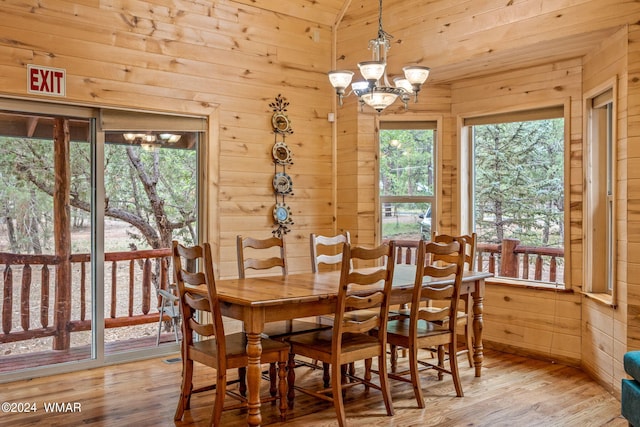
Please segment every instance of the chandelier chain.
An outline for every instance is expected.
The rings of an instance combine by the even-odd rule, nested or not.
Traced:
[[[382,0],[379,0],[379,18],[378,22],[379,26],[378,31],[378,39],[381,40],[385,40],[385,41],[390,39],[394,37],[390,34],[384,31],[383,27],[382,18]]]

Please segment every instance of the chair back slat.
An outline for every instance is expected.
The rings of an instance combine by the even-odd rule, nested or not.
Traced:
[[[471,233],[473,234],[456,236],[464,242],[464,257],[465,265],[468,271],[475,271],[475,256],[477,244],[477,233]],[[432,241],[440,243],[448,243],[453,242],[454,236],[443,234],[438,235],[434,231],[432,234]],[[455,262],[452,257],[445,254],[441,254],[435,255],[433,261]]]
[[[418,319],[421,320],[434,323],[437,322],[445,324],[449,321],[451,311],[449,306],[441,308],[434,307],[422,308],[418,311]]]
[[[209,337],[214,335],[214,329],[212,324],[204,323],[206,324],[200,323],[192,318],[189,318],[189,326],[193,332],[203,337]]]
[[[360,285],[364,286],[373,284],[381,281],[385,279],[386,275],[386,270],[379,270],[373,273],[365,274],[355,271],[351,273],[348,278],[349,282],[355,286]]]
[[[382,292],[372,294],[365,297],[362,297],[355,295],[348,296],[346,303],[350,308],[355,310],[366,309],[383,303],[384,296]]]
[[[279,266],[283,275],[287,275],[286,250],[284,238],[274,237],[263,239],[258,239],[250,237],[244,237],[237,235],[237,252],[238,272],[239,278],[244,278],[247,269],[260,270],[267,270]],[[264,253],[260,257],[256,257],[259,252]]]
[[[345,243],[351,243],[350,234],[347,230],[345,233],[332,236],[325,236],[312,233],[310,235],[310,251],[312,272],[317,273],[321,264],[328,265],[337,265],[341,263],[342,259],[342,245]]]
[[[421,241],[418,250],[418,267],[416,271],[411,308],[411,329],[417,331],[420,319],[432,322],[439,321],[449,329],[452,337],[456,337],[456,321],[448,321],[455,316],[460,296],[460,290],[463,273],[465,255],[464,250],[465,241],[461,238],[453,237],[450,242],[445,243]],[[425,276],[431,279],[441,279],[453,277],[454,283],[447,285],[430,284],[425,285],[424,280]],[[449,259],[448,264],[426,263],[427,259],[439,259]],[[420,302],[428,299],[430,305],[426,307],[421,307]]]
[[[348,333],[367,334],[377,328],[381,333],[377,334],[382,346],[386,345],[386,325],[388,316],[389,300],[395,263],[393,261],[394,247],[392,242],[383,244],[374,248],[353,247],[348,243],[344,243],[340,282],[334,326],[333,341],[334,348],[340,348],[340,343],[343,335]],[[365,271],[353,271],[351,266],[354,259],[372,262],[377,262],[380,266],[369,268]],[[345,314],[356,310],[363,315],[355,317]]]
[[[373,316],[363,319],[354,320],[354,319],[344,321],[342,328],[342,333],[366,334],[370,331],[379,327],[380,321],[379,317]]]

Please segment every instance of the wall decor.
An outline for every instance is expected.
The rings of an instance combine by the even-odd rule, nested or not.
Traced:
[[[274,144],[272,150],[272,154],[274,165],[274,175],[272,183],[275,197],[275,203],[272,213],[276,229],[272,232],[276,237],[281,237],[290,231],[289,226],[294,224],[291,217],[291,210],[285,201],[285,196],[289,196],[293,195],[293,182],[291,177],[286,172],[286,168],[293,165],[292,154],[285,141],[286,136],[293,134],[291,122],[286,113],[289,102],[279,94],[269,106],[273,111],[271,122],[274,134]],[[280,166],[281,171],[277,171]]]

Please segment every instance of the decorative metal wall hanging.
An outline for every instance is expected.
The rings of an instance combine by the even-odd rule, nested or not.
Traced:
[[[285,141],[286,136],[294,133],[291,127],[291,122],[286,113],[289,102],[279,94],[269,106],[274,111],[271,119],[274,135],[274,144],[272,150],[272,155],[274,163],[274,176],[272,184],[274,189],[275,201],[272,214],[276,228],[273,232],[275,236],[280,237],[290,231],[289,226],[294,224],[291,218],[291,209],[285,202],[285,196],[289,195],[293,195],[293,183],[291,178],[286,172],[286,168],[293,165],[292,154]],[[278,167],[281,167],[281,172],[278,171]]]

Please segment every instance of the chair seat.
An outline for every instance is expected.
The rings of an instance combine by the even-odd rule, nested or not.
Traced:
[[[406,319],[401,319],[397,320],[392,320],[387,323],[387,339],[390,344],[395,344],[402,345],[402,342],[407,341],[409,336],[410,322]],[[448,326],[432,322],[420,321],[417,330],[417,336],[418,340],[424,338],[446,334],[449,332]]]
[[[331,325],[324,324],[317,322],[297,320],[290,321],[286,320],[282,321],[272,322],[265,324],[263,336],[276,340],[287,337],[300,334],[330,329]]]
[[[228,369],[247,366],[248,358],[246,351],[247,341],[245,333],[241,333],[230,334],[225,336],[226,344],[226,355],[227,365]],[[190,355],[196,360],[206,359],[213,359],[218,357],[215,338],[195,342],[189,348]],[[262,355],[261,360],[266,363],[278,362],[278,352],[289,350],[289,345],[280,341],[269,339],[262,339]]]
[[[389,312],[389,318],[391,319],[395,318],[408,317],[410,316],[410,307],[405,309],[393,310]],[[466,324],[467,318],[468,320],[467,314],[463,311],[457,311],[457,319],[459,322],[459,324]],[[431,307],[422,307],[421,310],[434,311],[438,309]],[[442,323],[440,322],[433,322],[436,323]]]
[[[343,313],[345,319],[349,319],[355,321],[360,321],[365,320],[372,317],[372,315],[376,314],[376,311],[363,309],[364,310],[356,310]],[[329,322],[331,322],[332,325],[335,318],[334,314],[321,315],[320,318]],[[329,329],[332,326],[326,325]]]
[[[330,362],[332,348],[333,330],[330,329],[321,331],[293,336],[287,340],[291,347],[291,354],[298,354],[320,360],[324,362]],[[372,357],[378,355],[378,350],[374,347],[378,342],[377,338],[369,335],[359,334],[345,333],[342,340],[341,351],[341,355],[354,355],[353,360],[360,360],[365,358],[369,355]],[[342,359],[342,363],[346,363],[350,362],[352,358],[350,357],[346,359]],[[366,351],[364,355],[358,351]]]

